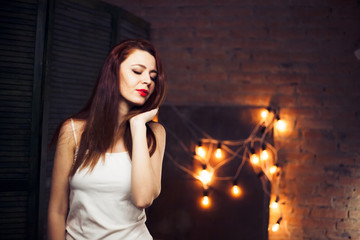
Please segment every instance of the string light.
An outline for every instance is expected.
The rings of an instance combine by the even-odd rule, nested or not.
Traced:
[[[272,226],[272,230],[273,232],[277,232],[278,231],[280,227],[280,223],[282,219],[282,217],[280,217],[277,222],[273,225]]]
[[[204,186],[208,186],[211,181],[212,177],[212,174],[208,169],[206,165],[204,166],[203,167],[203,171],[202,169],[199,175],[199,179],[203,184]]]
[[[276,129],[280,132],[284,132],[286,129],[286,124],[284,120],[281,120],[279,116],[277,116]]]
[[[222,156],[221,144],[219,141],[217,148],[215,152],[215,157],[218,159],[220,159]]]
[[[279,199],[279,196],[277,196],[275,201],[272,203],[270,207],[273,209],[278,209],[279,205],[278,203]]]
[[[261,118],[263,119],[267,118],[268,114],[269,116],[269,112],[266,108],[265,110],[261,111]]]
[[[269,154],[267,150],[265,149],[263,149],[260,155],[261,160],[264,161],[268,160],[269,158]]]
[[[276,192],[279,187],[279,181],[281,176],[277,162],[277,152],[274,146],[266,140],[267,134],[272,134],[271,130],[282,132],[286,131],[287,126],[285,121],[279,118],[279,109],[269,107],[261,111],[261,119],[248,138],[244,140],[232,141],[219,141],[210,137],[209,135],[203,132],[204,137],[196,146],[194,159],[199,161],[203,164],[203,168],[197,174],[191,170],[176,162],[178,167],[202,182],[204,191],[201,200],[201,207],[208,208],[211,204],[211,200],[208,195],[208,190],[213,180],[228,180],[230,176],[218,176],[214,177],[217,169],[232,160],[238,158],[242,152],[242,161],[237,170],[235,176],[231,176],[232,179],[236,178],[247,160],[255,165],[254,170],[262,181],[264,190],[269,194],[265,181],[269,181],[272,189]],[[279,230],[282,217],[281,207],[279,204],[279,196],[268,206],[273,210],[279,209],[281,216],[275,224],[268,228],[275,232]],[[237,184],[235,180],[231,189],[232,196],[237,197],[241,196],[242,192],[241,188]],[[234,146],[240,146],[238,150],[234,151],[230,148]],[[261,146],[260,151],[256,153],[254,149]],[[226,159],[221,160],[224,156],[226,150]],[[203,145],[204,142],[206,145],[206,151]],[[193,123],[191,127],[196,127]],[[218,158],[219,161],[213,161]],[[269,174],[275,174],[270,177]]]
[[[272,174],[276,173],[276,172],[278,168],[277,164],[274,165],[269,168],[269,172]]]
[[[196,149],[196,154],[202,158],[205,158],[206,154],[206,153],[202,145],[202,142],[200,141]]]
[[[251,163],[253,163],[255,165],[259,164],[260,159],[259,159],[258,155],[254,153],[254,154],[251,155],[250,159]]]
[[[237,184],[235,180],[231,189],[231,192],[234,197],[239,197],[241,194],[241,190],[239,186]]]
[[[208,191],[204,190],[202,199],[201,200],[201,204],[204,208],[208,208],[210,205],[210,199],[208,195]]]

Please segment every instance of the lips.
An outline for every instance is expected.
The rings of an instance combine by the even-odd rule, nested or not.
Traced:
[[[145,96],[144,97],[148,95],[148,90],[144,89],[137,89],[137,90],[141,96]]]

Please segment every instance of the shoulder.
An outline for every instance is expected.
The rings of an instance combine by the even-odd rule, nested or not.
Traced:
[[[81,119],[75,119],[69,118],[63,123],[61,127],[61,131],[71,131],[75,130],[76,132],[83,131],[86,123],[86,121]]]
[[[61,125],[59,136],[60,139],[65,139],[74,138],[74,134],[75,132],[76,136],[81,136],[82,133],[84,129],[86,121],[85,120],[71,119],[72,118],[68,119]]]

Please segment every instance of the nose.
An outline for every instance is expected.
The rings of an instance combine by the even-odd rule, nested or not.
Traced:
[[[143,78],[142,82],[147,85],[150,85],[152,81],[150,75],[145,75]]]

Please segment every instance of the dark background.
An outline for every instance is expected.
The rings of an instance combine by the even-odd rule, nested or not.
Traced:
[[[279,106],[281,118],[287,121],[289,131],[282,135],[273,136],[282,168],[280,195],[284,217],[279,231],[275,233],[269,232],[269,239],[360,239],[359,221],[360,187],[359,179],[360,157],[360,104],[360,63],[353,53],[360,48],[360,5],[358,0],[250,0],[171,0],[105,0],[116,6],[110,6],[102,1],[14,0],[1,2],[0,15],[0,221],[0,236],[4,239],[38,239],[46,233],[46,212],[52,165],[52,150],[48,152],[48,144],[56,125],[65,117],[81,108],[88,97],[101,63],[110,47],[123,38],[132,37],[149,38],[160,51],[170,84],[164,106],[184,106],[183,110],[194,107],[237,107],[262,108],[272,104]],[[198,195],[200,186],[181,173],[177,173]],[[152,230],[165,238],[168,233],[159,231],[157,226],[149,223]],[[184,234],[192,231],[185,220],[180,232]],[[209,212],[203,212],[193,209],[200,216],[211,216]],[[180,211],[178,219],[186,218],[186,209]],[[228,195],[220,193],[213,197],[221,196],[225,202]],[[213,231],[222,231],[214,223]],[[169,169],[169,162],[165,161],[164,169]],[[163,185],[163,195],[168,186]],[[239,201],[247,201],[245,196]],[[155,216],[154,210],[148,214]],[[214,126],[215,131],[221,124]]]

